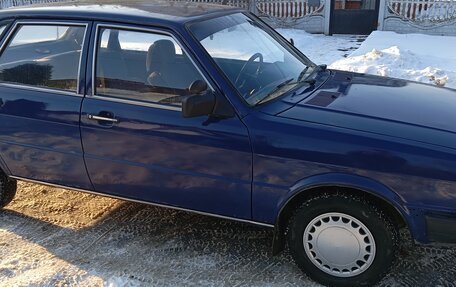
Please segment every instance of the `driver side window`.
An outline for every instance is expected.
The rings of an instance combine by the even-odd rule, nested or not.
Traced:
[[[181,106],[183,98],[190,95],[189,88],[192,83],[198,80],[203,80],[202,76],[180,46],[172,37],[162,34],[119,29],[101,28],[99,32],[96,57],[96,81],[95,94],[104,96],[176,106]]]

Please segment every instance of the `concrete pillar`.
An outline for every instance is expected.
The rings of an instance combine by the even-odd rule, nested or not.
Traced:
[[[387,0],[378,0],[380,1],[379,10],[378,21],[378,25],[377,30],[384,30],[384,22],[386,14],[387,8],[386,1],[389,1]]]
[[[323,0],[321,1],[325,1],[324,12],[324,33],[325,35],[329,35],[330,31],[330,27],[331,3],[332,0]]]

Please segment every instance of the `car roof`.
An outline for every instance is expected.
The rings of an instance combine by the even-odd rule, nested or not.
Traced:
[[[5,9],[0,11],[0,19],[13,18],[41,18],[52,19],[54,18],[109,21],[146,24],[183,23],[200,18],[201,19],[212,17],[218,14],[227,14],[242,10],[243,9],[235,8],[229,6],[204,3],[181,1],[149,0],[150,1],[140,0],[79,0],[81,1],[62,2],[39,4]]]

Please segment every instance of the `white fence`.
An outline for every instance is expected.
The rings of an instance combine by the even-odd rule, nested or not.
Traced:
[[[250,10],[250,11],[263,16],[270,16],[276,18],[301,18],[314,13],[321,12],[324,5],[324,0],[318,1],[320,0],[312,1],[317,4],[311,5],[308,0],[181,0],[179,1],[198,2],[202,2],[235,6]]]
[[[0,0],[0,9],[9,8],[9,7],[18,6],[29,5],[39,3],[47,3],[58,2],[62,2],[62,0]]]
[[[311,6],[308,0],[244,0],[181,0],[179,1],[198,2],[202,2],[227,5],[240,7],[265,16],[270,16],[276,18],[301,18],[321,11],[324,5],[324,0],[318,1],[314,1]],[[69,1],[70,0],[0,0],[0,8],[6,8],[14,6],[30,5],[36,3],[45,3]]]
[[[226,5],[244,8],[245,9],[249,9],[249,6],[250,0],[184,0],[182,1],[193,2],[210,3],[217,4]]]
[[[323,7],[323,2],[325,1],[321,1],[322,4],[315,5],[313,6],[309,5],[309,0],[296,0],[292,1],[288,0],[176,0],[181,1],[218,4],[238,7],[251,10],[253,12],[257,12],[261,14],[279,18],[289,18],[287,17],[296,18],[302,17],[316,12]],[[0,0],[0,8],[6,8],[16,6],[28,5],[36,3],[46,3],[72,1],[70,0]]]
[[[456,19],[456,0],[389,0],[388,6],[393,13],[403,18],[414,21],[419,22],[444,22],[449,20]]]
[[[384,7],[384,13],[379,13],[384,17],[378,21],[383,24],[382,29],[400,32],[404,33],[409,32],[423,32],[431,34],[435,34],[456,35],[456,0],[376,0],[381,2],[380,7]],[[204,2],[210,3],[227,5],[239,7],[247,9],[260,16],[265,16],[266,21],[275,27],[291,27],[305,30],[309,32],[316,33],[328,32],[330,14],[328,9],[330,1],[336,0],[169,0],[173,1]],[[70,2],[73,0],[0,0],[0,9],[9,7],[41,3],[64,2]],[[127,3],[130,0],[122,0]]]
[[[293,1],[283,0],[277,0],[273,1],[269,0],[258,0],[256,5],[260,13],[277,18],[300,18],[312,14],[316,13],[321,11],[324,5],[324,1],[317,1],[317,4],[311,5],[308,0],[297,0]]]

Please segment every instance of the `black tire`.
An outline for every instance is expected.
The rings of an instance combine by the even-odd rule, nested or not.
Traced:
[[[13,179],[8,178],[7,176],[2,173],[0,173],[0,208],[3,208],[9,204],[14,198],[16,194],[17,186],[17,181]]]
[[[310,199],[305,202],[296,210],[289,223],[287,234],[288,245],[291,255],[298,266],[312,279],[326,286],[371,286],[378,282],[388,271],[395,261],[399,243],[399,234],[397,228],[386,214],[366,200],[358,197],[342,194],[324,194]],[[332,269],[325,269],[324,264],[317,268],[318,260],[318,256],[311,257],[315,254],[308,250],[312,248],[318,250],[318,245],[316,248],[308,242],[307,253],[304,244],[304,240],[303,236],[307,226],[317,226],[308,224],[322,223],[317,218],[324,218],[327,213],[334,213],[347,215],[359,221],[367,228],[374,240],[375,253],[372,257],[370,263],[365,266],[366,269],[360,273],[351,274],[350,277],[342,277],[339,275],[330,274]],[[322,246],[322,251],[333,249],[332,243],[336,242],[337,238],[333,241],[331,236]],[[317,241],[319,245],[320,236],[325,229],[322,228]],[[306,234],[315,229],[309,227]],[[326,253],[329,254],[338,254],[338,252]],[[335,224],[333,220],[330,224]],[[309,240],[313,239],[311,235]]]

